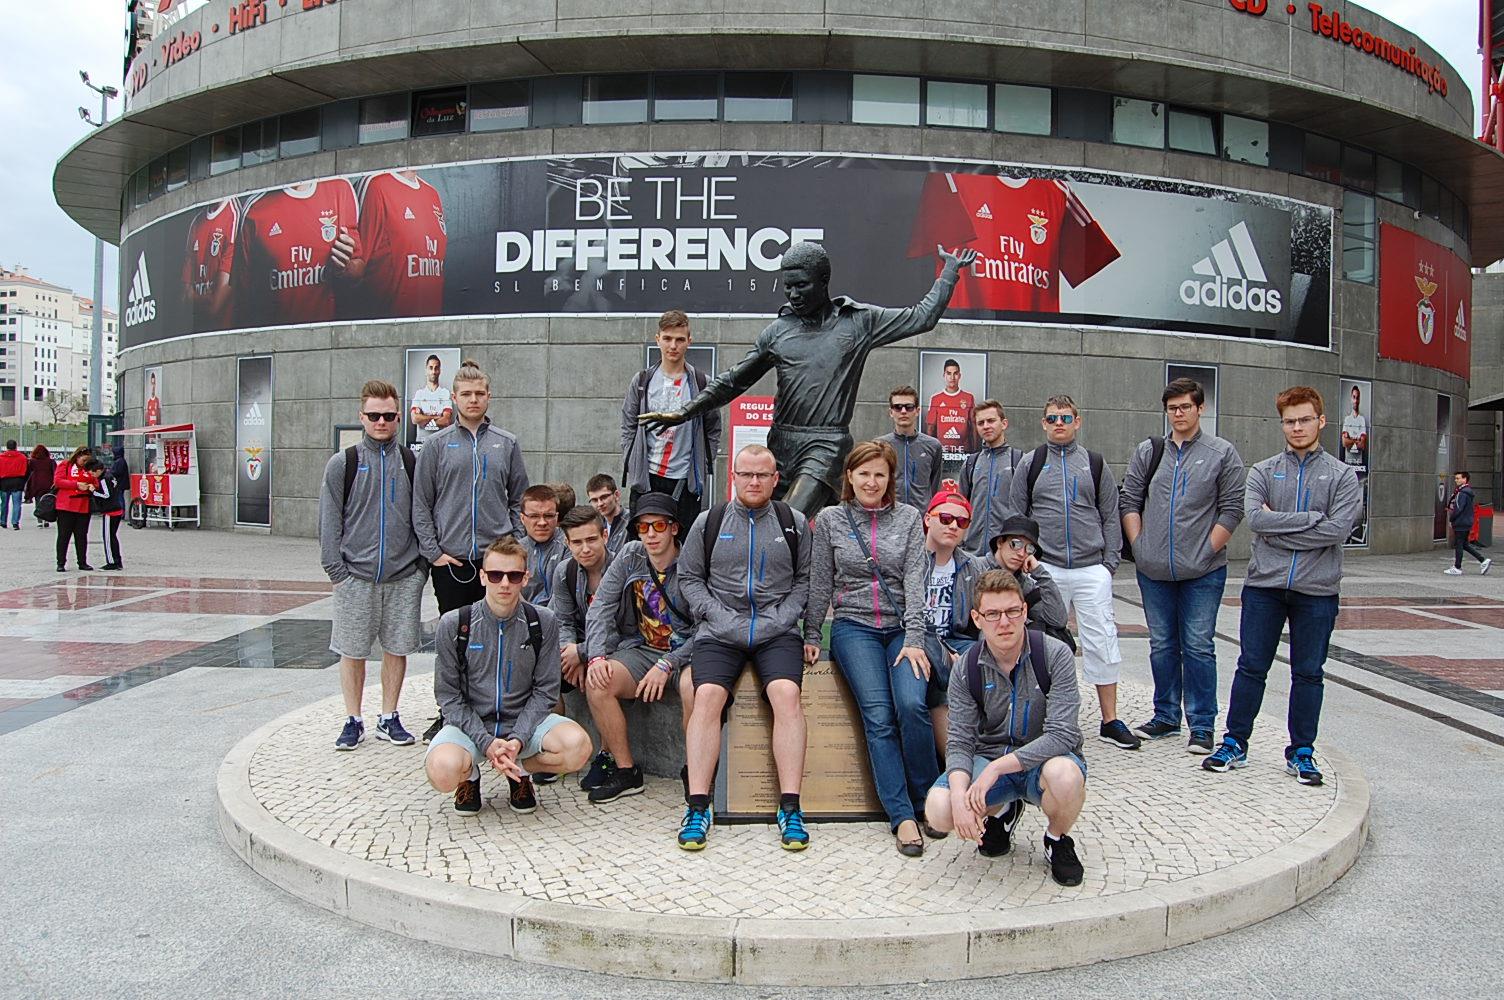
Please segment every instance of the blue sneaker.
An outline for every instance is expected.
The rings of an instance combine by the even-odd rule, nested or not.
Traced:
[[[686,810],[678,837],[678,844],[681,849],[688,851],[699,851],[705,848],[709,829],[713,824],[713,817],[711,808],[699,808],[690,805]]]
[[[1238,743],[1236,739],[1230,736],[1225,736],[1220,746],[1202,761],[1202,769],[1219,773],[1246,766],[1247,762],[1247,753]]]
[[[364,736],[364,725],[353,717],[349,716],[335,745],[336,751],[353,751]]]
[[[1300,747],[1295,750],[1287,760],[1286,769],[1287,773],[1296,777],[1300,784],[1313,786],[1319,786],[1323,784],[1324,778],[1316,763],[1313,749],[1306,747]]]
[[[378,719],[374,735],[379,739],[386,740],[397,746],[407,746],[412,745],[416,742],[415,737],[404,728],[397,713],[393,712],[389,719],[384,720]]]
[[[789,851],[802,851],[809,846],[809,835],[804,824],[802,810],[780,808],[777,819],[783,849]]]

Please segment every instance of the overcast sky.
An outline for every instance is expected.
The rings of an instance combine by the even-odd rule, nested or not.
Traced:
[[[0,264],[28,266],[32,274],[89,295],[92,289],[93,238],[58,209],[52,196],[51,179],[56,160],[89,129],[75,110],[82,103],[98,114],[98,98],[79,81],[78,70],[87,69],[96,83],[121,84],[124,22],[124,0],[67,0],[60,2],[5,0],[6,57],[0,64],[0,173],[7,180],[0,195]],[[1367,0],[1365,6],[1417,32],[1450,61],[1475,98],[1480,74],[1476,40],[1477,5],[1466,0]],[[106,245],[106,303],[116,307],[115,249]]]

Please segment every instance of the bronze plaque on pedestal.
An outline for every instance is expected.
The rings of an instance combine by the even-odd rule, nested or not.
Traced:
[[[874,790],[860,715],[843,677],[828,659],[805,670],[802,694],[808,736],[800,803],[808,819],[881,819],[884,815]],[[715,793],[716,819],[769,821],[777,812],[780,791],[772,751],[772,712],[762,695],[755,671],[748,665],[735,688],[735,699],[722,734],[721,765]]]

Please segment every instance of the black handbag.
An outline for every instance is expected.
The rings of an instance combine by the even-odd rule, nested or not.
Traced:
[[[48,523],[55,522],[57,518],[56,497],[55,491],[49,491],[37,497],[34,503],[34,516],[40,521]]]

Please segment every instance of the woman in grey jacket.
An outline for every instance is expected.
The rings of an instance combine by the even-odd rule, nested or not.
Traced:
[[[918,823],[927,791],[939,772],[926,692],[931,667],[924,650],[927,561],[920,511],[895,502],[897,457],[890,445],[868,441],[853,446],[844,466],[841,504],[822,511],[817,517],[811,553],[809,598],[805,611],[806,661],[817,659],[825,612],[834,604],[830,651],[859,705],[875,787],[903,855],[917,857],[923,853],[923,840]]]

